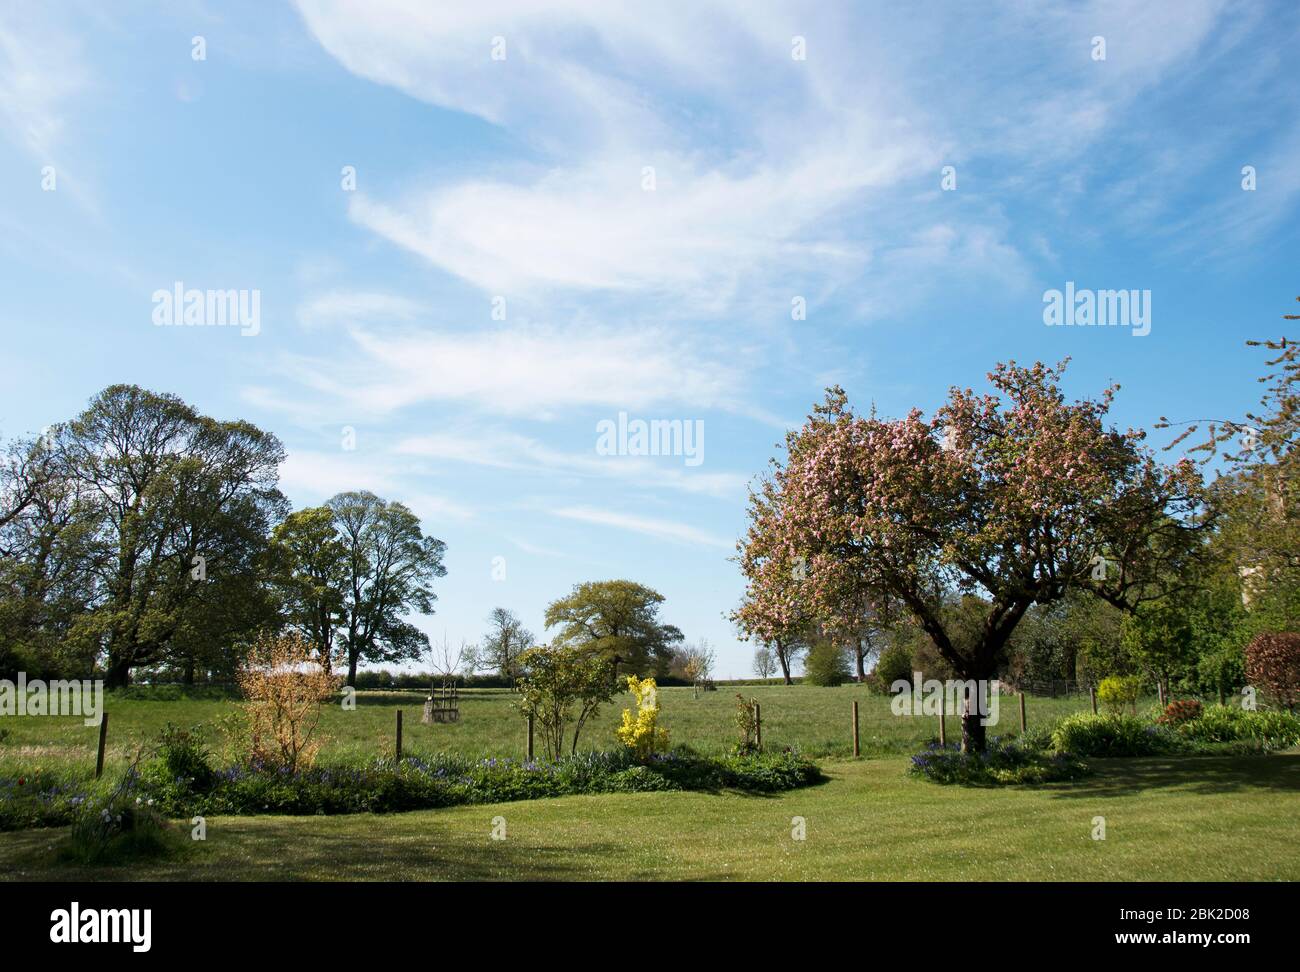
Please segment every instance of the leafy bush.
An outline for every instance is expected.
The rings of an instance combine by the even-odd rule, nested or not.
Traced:
[[[503,802],[573,794],[733,789],[751,792],[775,792],[809,785],[822,779],[819,767],[794,752],[708,758],[684,749],[652,754],[642,763],[631,749],[573,755],[556,760],[473,759],[443,754],[427,760],[409,756],[398,763],[387,757],[363,767],[312,767],[294,773],[279,765],[236,766],[217,772],[209,792],[188,792],[163,780],[163,774],[146,771],[141,780],[158,807],[170,815],[211,814],[325,814],[402,811],[471,803]]]
[[[742,694],[737,693],[734,719],[739,738],[735,750],[739,754],[749,754],[757,751],[757,744],[759,704],[756,699],[746,699]]]
[[[1188,739],[1203,743],[1221,743],[1246,742],[1265,750],[1286,749],[1300,744],[1300,717],[1280,711],[1248,711],[1236,706],[1215,705],[1205,708],[1199,717],[1179,725],[1179,732]]]
[[[841,686],[850,676],[848,658],[844,647],[829,639],[824,638],[815,640],[804,661],[803,683],[826,687]]]
[[[1052,733],[1052,744],[1057,751],[1073,753],[1085,757],[1123,757],[1161,755],[1186,750],[1179,736],[1166,727],[1152,724],[1134,716],[1117,713],[1100,714],[1076,713],[1061,721]]]
[[[988,786],[1044,783],[1077,779],[1089,773],[1087,766],[1068,752],[1047,753],[1016,740],[1006,740],[993,736],[984,752],[963,753],[956,743],[943,747],[934,742],[923,752],[912,756],[909,773],[941,784],[980,785]]]
[[[1134,706],[1141,695],[1142,689],[1142,679],[1138,676],[1109,676],[1101,681],[1098,687],[1097,694],[1099,700],[1110,710],[1116,712],[1122,709],[1124,705]]]
[[[635,717],[629,709],[622,710],[622,724],[615,729],[616,736],[641,759],[647,758],[650,754],[667,748],[669,734],[667,729],[657,726],[660,709],[655,678],[638,679],[635,675],[628,675],[627,680],[628,689],[637,703],[637,713]]]
[[[210,754],[202,740],[198,726],[188,729],[177,727],[170,722],[162,730],[158,754],[159,760],[171,777],[186,781],[193,789],[201,791],[209,787],[215,775],[209,763]]]
[[[1163,725],[1175,727],[1200,717],[1202,713],[1202,704],[1196,700],[1174,700],[1169,703],[1157,721]]]
[[[1292,711],[1300,700],[1300,633],[1265,633],[1256,636],[1247,647],[1245,653],[1245,664],[1246,676],[1250,683],[1261,689],[1272,700]]]
[[[573,645],[536,646],[520,654],[518,661],[525,674],[518,684],[521,696],[517,706],[523,715],[533,717],[548,759],[559,759],[565,750],[568,726],[573,725],[572,743],[568,746],[571,755],[576,753],[580,733],[587,721],[598,713],[601,705],[610,701],[614,692],[614,664],[610,659]]]
[[[1021,734],[1017,737],[1017,741],[1022,747],[1041,752],[1045,752],[1053,749],[1052,730],[1043,726],[1030,726]]]
[[[905,643],[894,641],[884,647],[873,671],[884,692],[888,692],[891,685],[898,680],[911,681],[913,676],[912,651]]]
[[[325,669],[315,657],[309,643],[300,633],[290,632],[279,635],[264,635],[254,644],[238,676],[240,688],[248,702],[246,708],[251,724],[253,748],[251,758],[263,762],[274,762],[292,771],[312,764],[322,741],[317,734],[321,705],[332,698],[342,680]]]

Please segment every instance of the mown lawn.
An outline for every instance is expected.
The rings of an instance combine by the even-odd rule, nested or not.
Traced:
[[[95,869],[55,864],[52,852],[63,830],[0,833],[0,877],[11,880],[179,879],[184,880],[727,880],[1186,880],[1300,880],[1300,754],[1261,757],[1095,760],[1096,776],[1082,782],[1034,788],[974,789],[943,787],[909,778],[904,758],[826,762],[829,783],[772,797],[687,793],[611,795],[453,808],[386,816],[210,818],[205,842],[177,860]],[[1093,817],[1106,817],[1107,840],[1092,840]],[[493,817],[505,818],[506,840],[491,840]],[[806,820],[806,840],[792,840],[792,817]]]
[[[337,705],[326,706],[320,723],[326,742],[320,757],[327,761],[356,761],[393,751],[396,710],[404,712],[404,751],[417,755],[443,751],[472,756],[523,756],[526,724],[512,706],[516,698],[509,690],[472,690],[461,694],[461,722],[427,727],[419,722],[424,695],[417,692],[358,692],[356,709],[347,712]],[[860,735],[863,756],[902,755],[917,751],[938,732],[937,717],[901,717],[891,714],[889,700],[855,684],[836,688],[805,686],[751,686],[742,690],[761,703],[764,744],[769,747],[796,747],[813,757],[851,755],[850,714],[853,699],[860,702]],[[234,700],[218,698],[149,699],[109,694],[104,703],[109,716],[109,767],[120,768],[138,745],[151,743],[168,722],[187,727],[201,723],[210,745],[219,746],[218,720],[236,707]],[[0,750],[0,772],[30,770],[36,766],[93,771],[98,729],[74,717],[0,717],[0,727],[10,731]],[[684,743],[703,753],[721,753],[735,743],[735,688],[723,687],[695,698],[690,688],[661,689],[662,720],[674,743]],[[618,695],[583,732],[579,749],[607,749],[618,745],[613,732],[623,708],[635,708],[630,695]],[[1030,698],[1027,703],[1030,725],[1045,725],[1090,705],[1086,696],[1067,699]],[[1019,727],[1015,698],[1003,697],[996,732],[1013,732]],[[948,717],[948,732],[959,733],[959,719]]]

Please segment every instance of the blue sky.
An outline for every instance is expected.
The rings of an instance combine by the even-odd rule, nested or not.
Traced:
[[[100,387],[120,381],[176,393],[215,417],[245,417],[281,436],[289,452],[281,486],[298,507],[355,487],[407,502],[449,547],[437,614],[421,623],[436,640],[477,640],[492,606],[511,607],[540,635],[544,605],[580,581],[628,576],[665,594],[664,618],[717,648],[721,675],[747,674],[751,652],[723,617],[742,594],[731,548],[744,527],[745,486],[832,381],[888,415],[935,407],[951,384],[980,386],[996,361],[1072,358],[1067,385],[1081,395],[1118,381],[1117,424],[1240,413],[1258,399],[1261,356],[1242,347],[1248,337],[1277,336],[1299,290],[1300,92],[1294,73],[1300,6],[1251,2],[927,4],[924,17],[902,4],[703,2],[638,5],[306,1],[296,4],[12,4],[0,12],[0,310],[0,435],[12,437],[73,416]],[[1044,327],[1043,294],[1070,281],[1080,288],[1150,290],[1151,333],[1137,338],[1130,328]],[[174,286],[260,292],[261,329],[154,327],[152,294]],[[703,422],[704,459],[599,455],[596,424],[619,416]],[[944,166],[955,168],[956,189],[941,188]],[[806,320],[791,318],[794,298],[807,301]],[[1256,189],[1243,190],[1243,166],[1254,167]],[[355,166],[356,189],[343,188],[343,167]]]

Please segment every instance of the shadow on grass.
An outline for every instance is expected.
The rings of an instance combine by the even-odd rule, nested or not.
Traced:
[[[1069,799],[1128,796],[1155,790],[1176,789],[1197,794],[1214,794],[1264,790],[1283,792],[1300,792],[1300,755],[1240,755],[1229,757],[1170,757],[1092,759],[1086,760],[1094,770],[1093,775],[1071,783],[1048,784],[1038,788],[1056,797]]]
[[[241,821],[215,820],[210,823],[207,841],[187,852],[165,858],[93,867],[58,860],[58,849],[66,838],[66,830],[41,830],[8,835],[6,879],[18,881],[224,880],[243,881],[346,881],[391,880],[395,870],[413,881],[578,880],[588,877],[620,850],[616,844],[592,843],[553,847],[530,845],[527,838],[493,841],[485,830],[480,840],[433,826],[423,834],[347,832],[331,827],[318,830],[300,818],[245,824]]]

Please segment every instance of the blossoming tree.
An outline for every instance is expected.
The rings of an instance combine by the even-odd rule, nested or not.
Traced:
[[[1011,361],[990,372],[990,395],[956,388],[928,422],[917,409],[897,421],[854,415],[841,388],[833,387],[802,428],[787,435],[785,464],[774,460],[772,472],[751,495],[750,526],[739,550],[748,590],[740,615],[774,632],[810,617],[825,631],[854,630],[864,605],[891,604],[912,616],[963,680],[994,679],[1010,634],[1032,604],[1057,601],[1073,589],[1084,589],[1126,609],[1165,593],[1204,546],[1198,534],[1206,527],[1200,475],[1192,462],[1163,467],[1140,443],[1145,433],[1105,427],[1115,386],[1095,400],[1066,401],[1058,385],[1065,365],[1021,367]],[[957,631],[944,607],[954,594],[977,594],[987,606],[981,624]],[[962,720],[964,750],[983,750],[985,730],[969,701]]]

